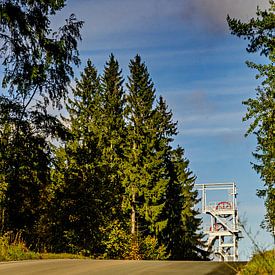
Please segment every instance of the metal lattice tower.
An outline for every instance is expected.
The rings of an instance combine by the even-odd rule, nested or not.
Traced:
[[[238,218],[237,200],[236,198],[237,194],[236,183],[207,183],[205,184],[196,184],[195,188],[201,191],[202,213],[210,215],[210,224],[205,228],[204,233],[208,236],[207,243],[207,247],[208,251],[212,252],[221,261],[238,261],[238,241],[241,237],[241,233]],[[208,198],[209,192],[214,190],[221,192],[228,192],[228,199],[214,202],[208,202]]]

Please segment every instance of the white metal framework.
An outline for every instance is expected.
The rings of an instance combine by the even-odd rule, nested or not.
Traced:
[[[195,188],[201,191],[202,213],[210,215],[210,224],[205,228],[204,233],[208,236],[207,243],[207,247],[208,251],[212,252],[221,261],[238,261],[238,241],[241,235],[240,227],[238,221],[238,213],[236,195],[237,197],[237,189],[235,183],[207,183],[205,184],[196,184]],[[227,199],[214,202],[208,202],[209,192],[214,190],[221,192],[228,192],[228,197]]]

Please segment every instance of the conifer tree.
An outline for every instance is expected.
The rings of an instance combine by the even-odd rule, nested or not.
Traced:
[[[113,54],[111,54],[109,60],[106,64],[103,75],[101,79],[102,92],[101,103],[100,129],[102,138],[101,137],[99,145],[101,152],[101,161],[104,171],[105,169],[106,180],[108,183],[108,191],[110,196],[109,200],[112,205],[110,210],[114,211],[113,215],[118,215],[121,211],[122,186],[121,183],[121,165],[123,157],[123,151],[125,135],[125,120],[124,122],[125,94],[123,88],[123,79],[121,70],[119,69],[119,65]]]
[[[126,115],[126,119],[128,123],[127,142],[125,153],[126,157],[124,164],[124,175],[123,184],[125,188],[125,192],[124,209],[131,211],[131,233],[133,244],[133,250],[138,249],[138,231],[143,232],[140,235],[142,243],[144,236],[150,236],[157,238],[158,232],[162,230],[165,226],[165,220],[161,220],[161,215],[165,202],[165,194],[168,181],[165,177],[165,169],[163,160],[166,152],[166,148],[161,137],[163,129],[160,127],[157,114],[159,114],[154,106],[155,96],[155,89],[145,64],[141,62],[141,58],[137,55],[134,59],[129,62],[130,74],[127,85],[129,92],[127,99]]]
[[[63,177],[64,182],[57,191],[55,201],[61,207],[56,212],[56,219],[58,226],[52,230],[56,232],[61,236],[60,241],[55,243],[57,251],[64,248],[68,251],[73,252],[78,252],[83,251],[87,254],[96,254],[100,253],[100,228],[104,223],[105,215],[108,210],[105,206],[105,196],[104,175],[100,165],[100,159],[101,153],[98,147],[100,126],[98,123],[100,115],[100,105],[99,103],[101,94],[100,83],[100,79],[95,68],[89,59],[80,79],[76,83],[76,87],[73,91],[73,99],[69,99],[67,106],[69,114],[68,122],[72,137],[66,143],[64,149],[60,148],[58,166],[61,170],[56,178]]]
[[[162,220],[165,220],[165,225],[158,235],[159,242],[165,246],[170,259],[198,259],[206,256],[203,249],[202,234],[199,233],[201,221],[198,217],[198,213],[194,208],[198,201],[197,197],[197,193],[194,189],[195,178],[189,168],[189,161],[184,158],[184,150],[180,147],[174,150],[171,146],[171,142],[173,142],[174,137],[177,133],[177,123],[173,122],[173,116],[172,112],[168,110],[166,103],[162,97],[160,97],[156,108],[155,119],[158,131],[158,151],[162,151],[162,178],[168,181],[165,194],[165,205],[162,212]]]
[[[184,159],[182,149],[173,150],[171,144],[177,132],[176,124],[172,119],[172,114],[162,97],[155,101],[155,89],[146,67],[138,55],[130,63],[130,74],[127,85],[128,91],[126,98],[122,87],[123,79],[117,62],[112,54],[105,67],[103,75],[100,79],[95,68],[90,61],[78,81],[67,106],[69,114],[69,125],[71,137],[63,148],[58,149],[56,155],[56,165],[53,175],[56,186],[54,199],[52,230],[56,234],[51,242],[55,247],[55,251],[69,251],[73,252],[86,251],[87,254],[100,255],[107,258],[162,259],[166,258],[169,252],[171,259],[190,259],[199,258],[201,251],[199,247],[201,235],[197,231],[201,225],[194,207],[197,201],[197,194],[193,191],[194,177],[188,168],[188,161]],[[131,234],[127,233],[127,227],[131,227]]]
[[[202,240],[203,236],[199,231],[200,230],[201,220],[198,216],[199,212],[195,210],[195,206],[198,202],[197,193],[194,189],[195,176],[192,173],[188,167],[189,161],[184,158],[184,150],[180,147],[172,151],[167,163],[169,171],[170,180],[168,185],[165,210],[165,214],[167,217],[167,225],[162,234],[162,240],[166,246],[171,259],[176,260],[189,260],[202,259],[207,257],[207,253],[204,250],[204,244]]]
[[[127,257],[129,250],[130,239],[127,231],[128,227],[128,221],[121,210],[124,190],[122,184],[122,165],[124,157],[124,153],[126,130],[124,118],[125,100],[125,93],[123,87],[123,81],[122,72],[119,67],[119,65],[113,54],[111,54],[108,61],[105,66],[103,74],[101,78],[102,94],[101,100],[100,135],[101,137],[98,146],[101,152],[101,166],[104,171],[104,180],[106,185],[105,192],[106,207],[109,209],[108,217],[106,217],[106,224],[103,229],[103,241],[105,248],[104,256],[108,258],[122,258]]]

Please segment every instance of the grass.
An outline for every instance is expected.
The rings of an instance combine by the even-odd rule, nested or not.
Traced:
[[[10,240],[11,240],[11,233],[7,233],[0,237],[0,261],[24,260],[29,259],[39,259],[39,255],[37,255],[37,253],[29,251],[24,243],[20,240],[20,236],[18,235],[17,234],[12,243]]]
[[[275,275],[275,249],[272,250],[263,252],[259,252],[252,257],[252,258],[239,273],[241,275],[252,275],[256,274],[267,275]]]
[[[20,235],[16,235],[12,242],[11,241],[11,233],[7,232],[9,233],[7,233],[0,237],[0,261],[16,261],[20,260],[41,259],[84,259],[88,258],[82,255],[63,253],[58,254],[50,253],[39,253],[33,252],[28,249],[23,241],[21,240]]]
[[[57,254],[53,253],[39,253],[37,254],[41,257],[38,259],[89,259],[89,257],[86,257],[82,255],[77,254],[61,253]]]

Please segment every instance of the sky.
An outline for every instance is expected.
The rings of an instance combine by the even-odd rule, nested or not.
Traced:
[[[84,67],[89,57],[101,73],[109,56],[112,52],[119,62],[126,79],[129,61],[138,53],[146,64],[155,86],[157,96],[163,95],[174,115],[174,120],[178,122],[178,133],[173,144],[184,147],[186,156],[190,161],[190,168],[197,177],[196,183],[223,182],[236,182],[238,189],[238,199],[239,215],[253,239],[263,248],[270,248],[272,244],[272,237],[259,227],[264,215],[263,201],[256,196],[256,189],[261,188],[262,183],[250,164],[253,160],[252,153],[256,145],[255,137],[244,138],[244,135],[249,123],[241,121],[247,109],[241,102],[250,97],[255,97],[255,89],[259,83],[255,78],[255,72],[245,65],[246,59],[264,63],[264,59],[256,54],[247,54],[245,50],[247,42],[231,35],[226,22],[226,15],[246,21],[254,15],[258,4],[263,9],[268,7],[268,0],[107,0],[68,0],[67,5],[53,20],[53,25],[61,25],[68,16],[72,13],[85,22],[82,32],[82,41],[79,48],[82,65],[76,72],[77,76]],[[240,260],[247,260],[255,249],[246,234],[239,244]]]

